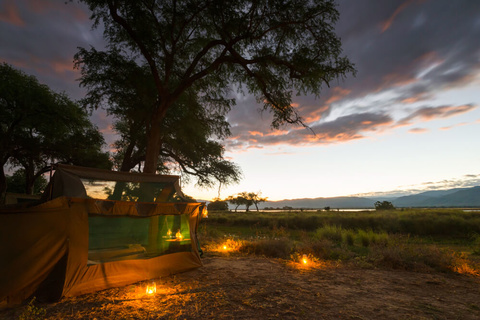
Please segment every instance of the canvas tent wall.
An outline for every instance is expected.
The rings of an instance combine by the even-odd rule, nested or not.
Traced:
[[[24,205],[0,210],[0,306],[12,306],[35,294],[45,294],[51,297],[72,296],[178,273],[202,266],[199,254],[196,233],[199,220],[205,207],[205,203],[169,202],[181,195],[177,176],[129,174],[75,167],[58,166],[45,195],[44,202],[31,206]],[[104,199],[89,197],[88,184],[94,186],[97,191],[112,181],[127,189],[117,193],[122,198],[127,198],[131,201],[107,199],[116,192],[108,188]],[[141,201],[141,193],[144,186],[147,194],[155,201]]]

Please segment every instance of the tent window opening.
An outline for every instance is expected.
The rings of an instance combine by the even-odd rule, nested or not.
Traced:
[[[171,183],[153,182],[134,182],[112,181],[107,181],[88,179],[81,179],[86,192],[87,197],[97,199],[141,202],[156,202],[171,201],[175,190]]]
[[[147,259],[167,254],[179,252],[192,252],[192,246],[190,237],[189,218],[188,214],[183,214],[179,215],[160,215],[147,217],[127,216],[107,216],[93,215],[89,216],[89,232],[88,263],[89,265],[115,261],[141,259]]]

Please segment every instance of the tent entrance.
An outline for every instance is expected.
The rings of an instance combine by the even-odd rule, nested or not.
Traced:
[[[145,217],[131,216],[115,216],[93,215],[89,215],[89,232],[88,263],[89,265],[115,261],[139,259],[147,259],[171,253],[182,252],[190,252],[192,249],[188,214],[183,214],[179,215],[161,215]]]

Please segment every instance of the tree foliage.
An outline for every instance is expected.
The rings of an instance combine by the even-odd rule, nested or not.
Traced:
[[[227,201],[223,201],[223,200],[216,198],[218,199],[213,199],[213,201],[208,204],[207,207],[209,211],[228,211],[228,205]]]
[[[155,104],[156,98],[155,88],[149,80],[149,70],[131,63],[115,52],[103,53],[93,49],[89,51],[81,49],[76,56],[76,66],[82,69],[81,85],[89,89],[87,95],[81,102],[88,107],[103,106],[115,119],[114,128],[122,138],[114,143],[117,151],[114,156],[117,168],[121,171],[128,171],[145,161],[147,133],[150,124],[151,106]],[[226,185],[239,181],[240,170],[234,163],[223,159],[224,149],[218,140],[230,135],[229,125],[225,118],[225,114],[230,108],[231,101],[222,98],[216,101],[203,101],[201,97],[192,90],[188,90],[175,102],[174,107],[168,110],[160,131],[160,151],[156,171],[167,174],[172,168],[182,172],[189,176],[196,176],[199,186],[210,186],[217,182]]]
[[[394,204],[393,206],[392,202],[386,201],[376,201],[374,204],[376,210],[391,210],[395,209]]]
[[[256,193],[254,192],[249,192],[248,194],[248,198],[252,200],[253,206],[254,204],[258,213],[259,209],[258,206],[259,203],[267,201],[267,197],[263,198],[261,196],[261,192]]]
[[[20,169],[16,171],[10,176],[6,176],[7,182],[7,192],[16,193],[26,193],[26,180],[25,169]],[[34,181],[32,193],[38,195],[42,193],[45,189],[48,183],[46,179],[41,175]]]
[[[334,32],[334,25],[339,15],[333,0],[266,1],[214,0],[161,0],[138,1],[116,0],[81,0],[89,6],[95,26],[104,25],[104,36],[108,43],[107,55],[113,55],[142,70],[148,70],[148,86],[155,89],[154,103],[144,106],[137,106],[148,112],[146,131],[144,171],[152,173],[156,171],[162,144],[162,126],[169,110],[178,107],[177,101],[187,92],[191,92],[201,98],[201,103],[208,102],[213,103],[226,97],[231,87],[235,86],[254,95],[264,108],[273,113],[272,127],[278,127],[285,123],[303,123],[292,104],[292,94],[319,94],[323,85],[354,71],[352,63],[346,58],[341,56],[341,42]],[[86,52],[80,51],[78,58],[81,63]]]
[[[107,153],[100,150],[104,143],[103,137],[98,130],[89,120],[86,112],[64,94],[59,94],[52,91],[46,86],[39,83],[35,77],[27,75],[5,63],[0,66],[0,164],[2,168],[0,172],[0,193],[4,193],[6,189],[5,166],[9,164],[15,167],[20,167],[24,169],[27,193],[32,193],[33,182],[42,174],[41,169],[53,162],[60,162],[87,166],[109,168],[111,164]]]
[[[268,199],[266,198],[262,198],[261,196],[261,192],[257,193],[253,192],[241,192],[236,195],[229,196],[226,200],[227,201],[233,205],[235,205],[235,211],[236,213],[238,207],[241,206],[245,206],[246,210],[246,212],[248,212],[250,207],[254,204],[258,212],[259,211],[258,206],[259,203],[264,202]]]

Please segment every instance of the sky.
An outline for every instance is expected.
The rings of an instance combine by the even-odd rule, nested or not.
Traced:
[[[427,191],[480,185],[480,1],[462,0],[416,0],[398,1],[362,0],[337,0],[340,18],[334,29],[342,42],[343,54],[355,64],[357,74],[324,87],[320,96],[295,96],[293,102],[310,130],[300,126],[285,126],[277,130],[270,129],[271,115],[267,112],[260,113],[260,107],[253,96],[236,94],[236,105],[227,116],[231,126],[232,136],[223,141],[227,158],[242,168],[242,182],[220,189],[221,199],[242,191],[259,192],[270,200],[356,195],[361,196],[400,195]],[[67,93],[73,99],[81,99],[86,93],[78,84],[79,72],[73,69],[73,57],[78,47],[103,49],[104,45],[101,31],[92,29],[88,9],[77,2],[50,0],[0,0],[0,60],[36,77],[55,91]],[[116,137],[111,127],[111,120],[102,109],[90,116],[110,145]],[[206,189],[183,183],[183,192],[197,199],[209,200],[219,195],[218,188]]]

